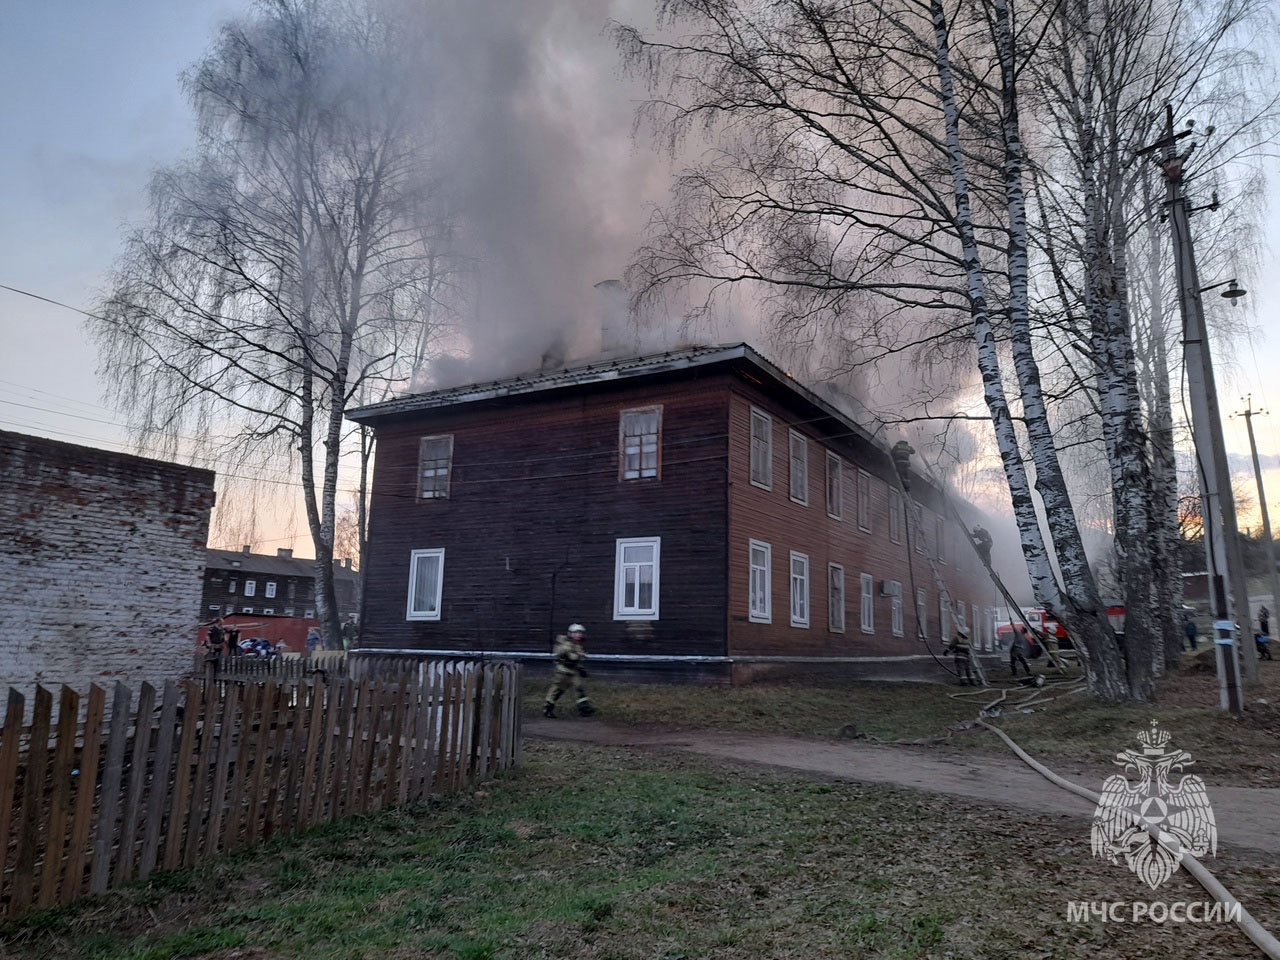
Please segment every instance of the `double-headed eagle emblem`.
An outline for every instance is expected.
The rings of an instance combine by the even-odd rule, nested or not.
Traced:
[[[1114,762],[1125,770],[1105,780],[1091,828],[1092,855],[1118,865],[1122,856],[1128,868],[1154,890],[1173,875],[1186,852],[1196,857],[1216,853],[1216,825],[1203,780],[1195,775],[1182,775],[1176,785],[1170,782],[1170,775],[1194,763],[1187,752],[1166,746],[1172,737],[1152,720],[1151,728],[1136,735],[1143,749],[1122,751]]]

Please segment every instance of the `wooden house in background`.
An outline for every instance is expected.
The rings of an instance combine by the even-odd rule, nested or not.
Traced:
[[[377,444],[362,611],[362,647],[546,658],[552,638],[572,621],[585,623],[593,674],[736,683],[763,674],[816,667],[862,676],[945,676],[934,659],[957,617],[972,628],[980,648],[992,642],[992,590],[963,533],[949,521],[938,490],[918,476],[905,503],[889,453],[864,428],[744,344],[694,348],[413,395],[351,411],[348,416],[375,429]]]

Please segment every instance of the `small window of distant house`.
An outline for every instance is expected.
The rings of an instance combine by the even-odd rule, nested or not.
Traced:
[[[940,563],[946,563],[945,534],[945,523],[943,517],[938,516],[935,521],[935,531],[937,550],[937,558]]]
[[[918,629],[920,637],[927,637],[927,597],[926,590],[922,588],[917,590],[916,604],[917,608]]]
[[[274,615],[275,611],[274,608],[264,608],[262,612],[264,616],[265,615]]]
[[[420,447],[418,496],[422,499],[445,499],[449,497],[453,440],[452,435],[422,437]]]
[[[614,620],[659,620],[659,583],[661,538],[622,538],[616,541]]]
[[[833,563],[828,565],[828,594],[829,628],[831,633],[845,633],[845,593],[844,570],[842,566]]]
[[[256,591],[257,585],[256,580],[245,580],[243,596],[247,597],[252,597],[256,595]]]
[[[750,480],[752,484],[768,489],[772,488],[772,417],[753,408],[751,412],[751,451]]]
[[[889,492],[889,532],[891,543],[901,543],[903,538],[904,520],[904,503],[900,491],[890,487]]]
[[[891,601],[891,628],[893,637],[903,637],[905,633],[904,624],[903,587],[902,582],[894,581],[890,583]]]
[[[660,459],[662,406],[622,410],[620,417],[620,454],[621,476],[622,480],[630,480],[659,477],[660,473]]]
[[[290,600],[294,600],[296,595],[296,580],[290,579],[287,584],[287,598]]]
[[[406,619],[412,621],[439,621],[441,617],[441,606],[444,558],[446,553],[443,548],[411,550],[409,570],[409,583]],[[312,611],[307,611],[307,616],[312,617]]]
[[[277,591],[277,583],[273,581],[270,581],[265,584],[265,589],[264,596],[267,598],[275,598]]]
[[[835,454],[828,452],[826,460],[827,464],[826,489],[827,512],[830,517],[838,520],[842,518],[842,485],[843,465],[841,459]]]
[[[792,501],[802,504],[808,505],[808,442],[804,436],[794,431],[789,431],[790,468],[790,497]]]
[[[858,524],[860,529],[869,533],[872,529],[872,492],[870,475],[864,471],[859,470],[857,479],[858,497]]]
[[[238,586],[238,581],[234,580],[228,580],[227,592],[230,594],[236,594]]]
[[[860,575],[860,625],[862,633],[874,633],[874,579],[872,575],[864,573]]]
[[[243,607],[241,612],[244,614],[253,614],[253,607],[247,606]]]
[[[771,544],[756,540],[749,540],[749,618],[750,622],[771,623]]]
[[[290,607],[286,607],[283,611],[283,615],[287,617],[293,617],[295,614],[295,608]]]
[[[315,615],[315,611],[311,608],[307,608],[304,613],[304,618],[309,619],[314,619]]]
[[[219,614],[221,611],[221,605],[213,604],[208,607],[209,611],[215,614]]]
[[[807,555],[795,552],[790,552],[790,587],[791,607],[790,622],[791,626],[808,628],[809,624],[809,559]]]

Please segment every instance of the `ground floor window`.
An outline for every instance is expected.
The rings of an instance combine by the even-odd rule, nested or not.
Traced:
[[[616,543],[614,615],[614,620],[659,620],[659,582],[661,537],[617,539]]]
[[[904,624],[904,614],[901,582],[893,581],[891,585],[891,628],[893,637],[903,637],[905,633]]]
[[[771,545],[757,540],[749,540],[749,620],[753,622],[771,623],[771,584],[770,580],[771,556]]]
[[[792,626],[808,628],[809,624],[809,559],[807,555],[791,551],[790,558],[790,585],[791,609],[790,622]]]
[[[842,634],[845,630],[845,595],[844,572],[843,567],[837,564],[829,564],[829,631]]]
[[[443,570],[445,552],[443,548],[413,550],[410,557],[409,580],[406,619],[412,621],[439,621],[441,617]]]
[[[860,613],[860,624],[862,633],[874,633],[874,576],[865,573],[860,575],[860,592],[861,596]]]
[[[917,596],[916,600],[918,624],[918,636],[923,638],[928,636],[927,627],[927,595],[925,589],[917,589]]]

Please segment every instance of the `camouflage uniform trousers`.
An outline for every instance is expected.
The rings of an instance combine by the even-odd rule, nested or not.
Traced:
[[[585,691],[581,678],[576,670],[567,670],[558,666],[556,676],[546,694],[546,705],[553,705],[559,700],[565,691],[571,687],[576,687],[577,698],[576,705],[581,710],[585,709],[591,710],[590,701]]]

